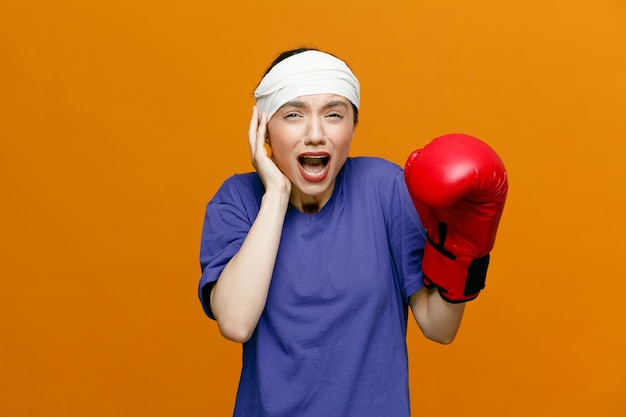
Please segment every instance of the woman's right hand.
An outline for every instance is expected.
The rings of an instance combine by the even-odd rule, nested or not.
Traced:
[[[267,130],[267,113],[262,113],[259,118],[259,112],[257,106],[254,105],[248,133],[248,137],[251,155],[252,164],[259,175],[265,187],[266,192],[273,190],[286,193],[288,196],[291,191],[291,182],[277,166],[268,154],[265,145]]]
[[[267,127],[267,114],[262,114],[260,118],[256,105],[253,110],[248,134],[252,163],[266,188],[257,214],[239,250],[230,260],[221,273],[211,292],[210,301],[211,309],[218,323],[220,331],[225,338],[240,343],[246,342],[252,335],[264,310],[280,243],[291,190],[291,183],[269,156],[264,144]]]

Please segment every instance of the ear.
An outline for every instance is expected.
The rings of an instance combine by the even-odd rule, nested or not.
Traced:
[[[266,139],[264,146],[266,153],[268,157],[273,160],[273,154],[271,145],[269,141],[269,139]]]
[[[271,142],[269,136],[269,132],[266,132],[265,135],[265,141],[264,145],[267,151],[268,151],[268,156],[271,151]]]

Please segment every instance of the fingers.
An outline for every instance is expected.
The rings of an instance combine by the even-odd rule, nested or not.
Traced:
[[[251,153],[253,160],[256,148],[256,137],[259,121],[258,114],[258,110],[257,106],[253,106],[251,119],[250,121],[248,133],[248,141]]]
[[[254,105],[248,133],[248,137],[251,155],[252,164],[259,175],[266,189],[270,189],[279,190],[289,195],[291,188],[291,183],[269,156],[269,153],[265,146],[266,139],[268,118],[266,113],[264,112],[259,115],[259,109]]]
[[[257,131],[257,149],[263,149],[265,152],[265,147],[264,147],[266,139],[267,129],[267,113],[263,112],[260,118],[260,122]]]
[[[249,127],[248,138],[252,159],[254,162],[255,157],[260,150],[265,151],[264,145],[267,131],[267,114],[263,112],[259,118],[259,111],[257,106],[253,106],[253,109]]]

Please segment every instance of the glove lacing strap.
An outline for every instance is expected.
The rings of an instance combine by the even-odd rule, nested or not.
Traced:
[[[455,255],[444,247],[447,234],[447,226],[445,222],[439,222],[438,227],[439,242],[435,242],[428,233],[423,263],[424,281],[426,287],[431,288],[437,287],[442,297],[448,302],[457,303],[468,301],[477,297],[479,292],[485,287],[486,276],[490,258],[489,254],[479,258],[459,255]]]

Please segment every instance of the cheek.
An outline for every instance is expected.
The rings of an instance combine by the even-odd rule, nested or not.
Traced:
[[[279,168],[284,172],[287,167],[291,158],[291,154],[289,151],[287,144],[278,137],[271,137],[268,146],[270,150],[271,157]]]
[[[347,154],[349,152],[351,145],[354,133],[353,129],[348,131],[342,132],[343,133],[340,137],[340,138],[336,143],[338,153],[339,152],[343,154]]]

